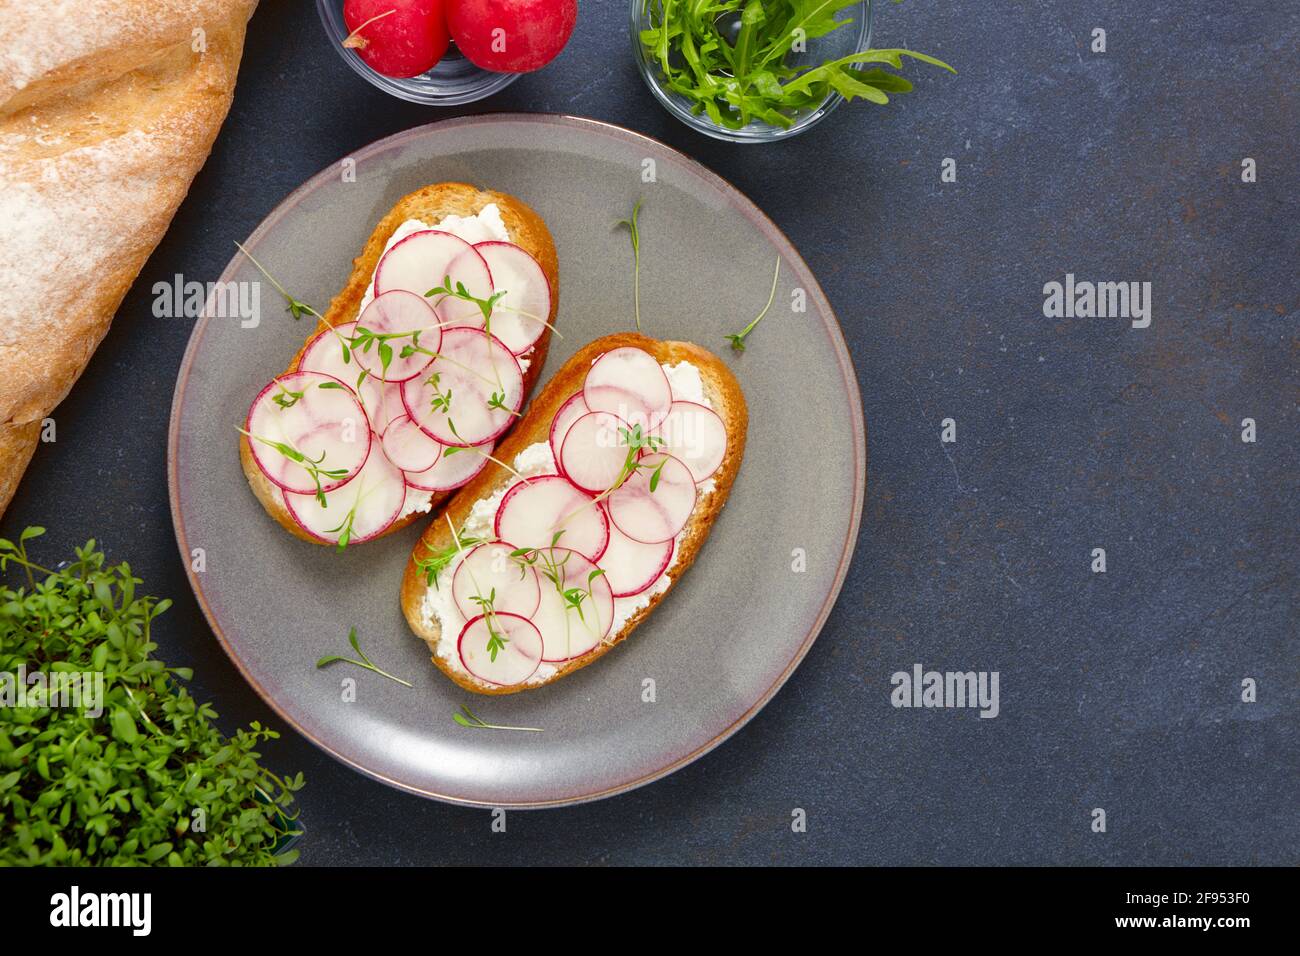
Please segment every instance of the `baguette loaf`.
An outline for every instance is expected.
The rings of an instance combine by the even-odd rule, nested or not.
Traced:
[[[38,443],[42,422],[68,393],[104,335],[127,290],[164,233],[208,153],[231,102],[247,24],[256,0],[100,0],[47,4],[0,1],[0,514],[4,511]]]
[[[465,217],[477,215],[485,206],[496,203],[511,241],[538,260],[551,286],[551,310],[547,321],[554,326],[559,302],[558,258],[553,240],[543,220],[531,208],[510,194],[481,190],[463,183],[442,183],[421,188],[399,200],[374,229],[341,292],[332,301],[327,311],[286,367],[286,373],[296,370],[307,344],[318,332],[354,321],[389,237],[407,220],[416,219],[433,226],[450,215]],[[305,532],[291,517],[275,487],[256,465],[247,437],[240,435],[240,459],[250,487],[267,512],[289,532],[306,541],[319,545],[326,544]],[[530,364],[523,375],[523,393],[526,398],[535,385],[545,361],[551,333],[548,327],[527,357]],[[455,492],[434,493],[429,512],[415,512],[399,519],[379,537],[395,532],[436,511],[440,503]]]
[[[545,680],[500,687],[483,682],[445,661],[437,652],[441,633],[439,621],[426,619],[422,607],[429,584],[415,562],[422,556],[443,551],[454,544],[447,518],[460,532],[476,502],[490,497],[519,480],[508,470],[492,463],[454,497],[418,541],[406,567],[400,593],[401,606],[411,629],[431,650],[433,663],[460,687],[479,694],[508,694],[543,686],[592,663],[627,638],[652,611],[695,560],[728,496],[743,458],[748,420],[747,406],[737,380],[723,362],[707,350],[688,342],[659,341],[634,333],[618,333],[598,339],[579,350],[536,395],[526,414],[494,454],[502,462],[512,462],[519,453],[534,443],[548,441],[551,423],[563,402],[580,389],[593,362],[606,351],[629,346],[644,350],[662,364],[689,362],[699,370],[705,397],[726,426],[727,446],[722,463],[712,477],[713,489],[698,498],[666,571],[670,579],[668,587],[652,595],[647,605],[635,611],[618,631],[607,636],[593,651],[561,665]]]

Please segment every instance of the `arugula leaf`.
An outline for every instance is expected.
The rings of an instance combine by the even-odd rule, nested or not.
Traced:
[[[860,69],[864,63],[882,63],[900,70],[905,56],[956,73],[948,64],[931,56],[904,49],[869,50],[819,64],[798,62],[808,42],[849,26],[855,21],[842,13],[854,4],[841,0],[644,0],[648,26],[638,36],[647,58],[657,66],[663,86],[688,101],[690,109],[723,128],[739,129],[757,120],[780,129],[792,126],[802,113],[816,108],[834,92],[849,100],[863,99],[880,104],[888,103],[890,95],[912,91],[909,80],[881,69]]]

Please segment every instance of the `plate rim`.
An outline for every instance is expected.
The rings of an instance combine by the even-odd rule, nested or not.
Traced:
[[[402,142],[451,128],[489,124],[529,123],[568,126],[652,147],[696,176],[763,233],[808,281],[804,283],[818,307],[849,396],[854,458],[854,498],[847,533],[831,587],[799,646],[775,680],[744,712],[705,743],[654,770],[600,790],[547,800],[485,801],[436,792],[371,770],[320,740],[288,715],[270,692],[255,680],[215,617],[193,567],[180,508],[179,478],[177,472],[181,407],[198,347],[211,316],[204,309],[193,326],[177,375],[168,425],[167,470],[168,494],[174,533],[189,586],[212,632],[244,681],[288,727],[332,758],[363,775],[401,791],[453,805],[481,808],[538,809],[574,806],[622,794],[660,780],[706,755],[738,732],[768,704],[804,660],[838,600],[857,545],[865,499],[867,476],[867,431],[857,373],[838,318],[815,275],[783,230],[737,187],[716,172],[677,149],[653,137],[613,123],[562,113],[503,112],[474,116],[449,118],[402,130],[345,153],[359,162]],[[337,159],[293,189],[262,219],[242,245],[253,251],[262,237],[320,185],[336,175]],[[225,284],[242,264],[240,253],[234,255],[216,280]]]

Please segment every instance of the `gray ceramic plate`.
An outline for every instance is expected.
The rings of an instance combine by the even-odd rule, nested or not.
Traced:
[[[657,779],[707,752],[745,724],[789,678],[820,630],[842,584],[859,526],[865,483],[865,430],[854,372],[838,324],[807,266],[770,220],[725,181],[660,143],[616,127],[565,116],[500,115],[446,121],[390,137],[355,153],[355,182],[328,168],[284,200],[245,245],[295,296],[322,308],[337,291],[372,227],[400,196],[427,183],[458,179],[517,194],[549,223],[561,257],[561,339],[554,339],[542,383],[585,341],[633,326],[629,235],[613,227],[643,195],[641,292],[644,329],[656,337],[693,340],[725,356],[743,386],[750,409],[750,439],[734,492],[693,568],[631,640],[597,664],[542,690],[491,699],[465,693],[439,673],[405,624],[396,599],[403,566],[420,527],[338,554],[294,539],[267,517],[248,489],[237,460],[235,430],[258,388],[281,371],[305,334],[265,285],[260,325],[244,329],[237,318],[200,318],[180,371],[170,427],[169,464],[173,515],[183,558],[202,548],[205,569],[189,577],[210,624],[245,677],[282,718],[323,749],[366,774],[406,790],[456,803],[514,807],[564,805],[611,795]],[[375,663],[415,683],[412,690],[347,665],[315,670],[318,657],[346,650],[346,634],[354,624]],[[740,329],[765,304],[777,256],[783,261],[776,305],[741,356],[730,351],[723,335]],[[464,703],[489,722],[545,728],[543,733],[512,733],[460,728],[451,716]],[[220,281],[257,281],[255,267],[237,255]],[[358,699],[346,703],[339,684],[355,677]],[[806,289],[806,312],[791,310],[794,288]],[[656,703],[643,703],[643,681],[654,679]],[[795,548],[806,553],[806,571],[792,571]],[[642,182],[650,159],[658,181]]]

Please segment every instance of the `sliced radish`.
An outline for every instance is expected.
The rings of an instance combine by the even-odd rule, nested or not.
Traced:
[[[649,544],[633,540],[624,534],[611,522],[609,544],[600,559],[615,598],[628,597],[642,592],[655,583],[668,567],[675,549],[675,542],[671,538],[664,542]]]
[[[557,662],[575,659],[593,650],[610,631],[613,620],[614,600],[611,588],[601,568],[570,548],[543,548],[529,556],[537,572],[540,586],[540,603],[532,618],[544,640],[543,661]]]
[[[672,404],[671,386],[661,366],[651,355],[636,347],[620,347],[605,353],[595,360],[587,374],[583,389],[585,402],[591,411],[608,411],[648,432],[658,425],[668,413]]]
[[[367,305],[356,322],[356,327],[377,335],[396,335],[400,337],[384,341],[370,340],[352,347],[352,353],[357,363],[374,378],[385,382],[399,383],[418,375],[433,359],[424,352],[415,352],[403,358],[402,354],[406,346],[418,346],[436,354],[441,343],[442,329],[434,309],[424,297],[398,288],[378,295]],[[388,359],[385,371],[385,355]]]
[[[283,375],[268,384],[255,398],[245,423],[249,444],[258,467],[273,483],[288,492],[313,493],[319,488],[325,491],[342,486],[360,472],[370,452],[370,429],[365,411],[354,393],[338,379],[320,373],[299,371]],[[316,472],[280,449],[281,445],[304,456],[314,464]]]
[[[439,458],[432,467],[421,472],[406,472],[407,485],[423,490],[433,492],[448,491],[465,485],[485,468],[489,459],[475,449],[455,446],[440,446],[441,450]],[[490,452],[491,445],[483,447],[482,451]]]
[[[484,259],[477,250],[471,247],[457,256],[447,265],[445,275],[440,275],[434,285],[457,291],[463,287],[463,291],[481,300],[488,300],[494,292],[493,277]],[[445,294],[428,299],[433,303],[440,321],[445,326],[461,326],[473,328],[483,328],[485,323],[483,312],[478,303],[455,295]]]
[[[511,686],[524,682],[535,673],[540,664],[543,647],[542,637],[538,629],[528,620],[515,614],[493,613],[490,619],[484,615],[477,616],[467,622],[459,637],[458,648],[461,661],[470,674],[483,681],[498,686]]]
[[[393,290],[405,290],[423,298],[432,289],[441,285],[448,273],[451,262],[463,253],[472,248],[471,244],[451,233],[438,230],[422,230],[404,237],[385,252],[377,265],[373,282],[375,297]]]
[[[624,534],[635,541],[652,544],[671,540],[684,528],[694,508],[697,491],[693,476],[686,465],[670,455],[657,453],[641,457],[637,471],[606,499],[610,518]]]
[[[629,451],[625,436],[629,427],[623,420],[607,412],[591,412],[574,421],[564,438],[558,461],[560,469],[569,480],[580,489],[595,494],[603,493],[617,482],[627,464]]]
[[[556,545],[574,550],[593,560],[599,560],[608,542],[610,530],[603,509],[594,503],[594,497],[579,490],[562,477],[555,475],[537,477],[516,483],[504,495],[495,517],[495,533],[498,538],[528,548],[544,548]]]
[[[564,471],[559,465],[560,452],[562,444],[570,426],[580,417],[590,412],[583,398],[582,392],[577,392],[564,402],[557,411],[552,421],[549,436],[549,442],[553,456],[557,463],[557,467],[562,472]]]
[[[452,589],[453,599],[463,615],[468,618],[486,612],[482,601],[489,601],[496,611],[530,617],[536,612],[540,599],[540,590],[536,570],[510,555],[516,550],[513,545],[501,541],[479,545],[466,553],[453,574]]]
[[[668,414],[652,433],[664,440],[658,449],[677,458],[689,468],[697,483],[706,480],[715,473],[722,462],[727,448],[726,426],[716,412],[700,404],[682,401],[674,401]]]
[[[299,359],[298,370],[320,372],[337,378],[358,394],[374,431],[381,432],[392,419],[405,414],[399,385],[381,382],[366,371],[352,355],[350,342],[355,337],[356,322],[321,331],[308,343]]]
[[[465,328],[445,329],[438,357],[419,375],[403,384],[403,399],[410,418],[429,435],[445,445],[478,445],[495,439],[509,427],[523,400],[523,376],[516,359],[500,341],[480,330]]]
[[[285,494],[286,507],[297,524],[318,540],[333,544],[339,542],[344,534],[348,535],[348,544],[357,544],[372,539],[386,530],[397,520],[406,500],[407,489],[402,473],[382,454],[371,454],[357,476],[345,485],[325,494],[325,506],[312,494]],[[377,445],[380,440],[376,435],[373,440]]]
[[[491,331],[516,355],[521,355],[534,346],[546,330],[551,308],[552,294],[546,274],[535,258],[516,244],[500,241],[489,241],[475,244],[474,248],[483,257],[490,271],[494,292],[503,293],[492,310]]]
[[[360,394],[373,428],[377,432],[384,430],[393,420],[406,416],[406,409],[402,399],[401,384],[381,382],[368,376],[361,384]]]
[[[432,468],[441,456],[443,446],[423,432],[405,414],[388,423],[382,435],[381,442],[383,450],[393,464],[403,471],[412,472],[423,472]]]

